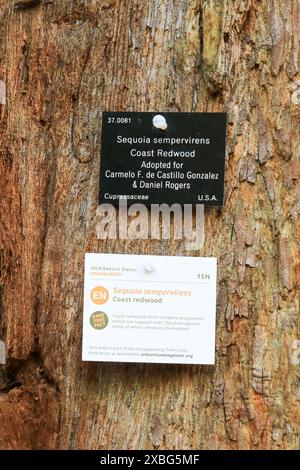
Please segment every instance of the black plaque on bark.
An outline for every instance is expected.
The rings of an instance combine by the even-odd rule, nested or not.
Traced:
[[[172,113],[130,112],[104,112],[102,123],[102,138],[100,176],[100,203],[112,203],[117,205],[120,199],[126,199],[128,204],[139,203],[148,205],[166,203],[170,205],[174,203],[185,204],[203,204],[213,206],[222,206],[224,197],[224,176],[226,125],[226,113]],[[154,117],[159,122],[165,119],[166,129],[156,128],[153,122]],[[162,119],[157,118],[158,114]]]

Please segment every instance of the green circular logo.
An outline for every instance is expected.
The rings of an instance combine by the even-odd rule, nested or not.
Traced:
[[[90,316],[90,322],[91,326],[95,329],[100,330],[104,329],[108,324],[108,317],[106,313],[99,311],[95,312]]]

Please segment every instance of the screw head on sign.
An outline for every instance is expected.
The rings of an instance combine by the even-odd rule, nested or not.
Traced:
[[[167,129],[167,124],[166,120],[164,116],[158,114],[153,117],[153,126],[158,129],[165,130]]]

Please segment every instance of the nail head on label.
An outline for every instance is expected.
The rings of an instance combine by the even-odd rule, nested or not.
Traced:
[[[158,129],[165,130],[167,129],[167,124],[166,120],[164,116],[158,114],[153,117],[153,126]]]
[[[152,264],[152,263],[149,262],[145,264],[144,268],[145,272],[150,273],[154,272],[155,269],[154,268]]]

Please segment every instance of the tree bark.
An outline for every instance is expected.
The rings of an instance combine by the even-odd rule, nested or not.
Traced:
[[[300,448],[300,433],[299,210],[300,206],[299,125],[300,82],[299,67],[299,0],[138,0],[49,0],[16,2],[0,0],[0,170],[1,180],[0,221],[0,338],[6,345],[6,366],[0,366],[0,448],[21,449],[61,448],[114,449],[254,449]],[[81,334],[83,299],[83,264],[85,251],[172,255],[186,254],[181,241],[100,241],[96,238],[101,112],[106,111],[167,111],[228,112],[225,208],[205,210],[205,245],[192,255],[218,257],[218,298],[215,366],[193,366],[81,363]]]

